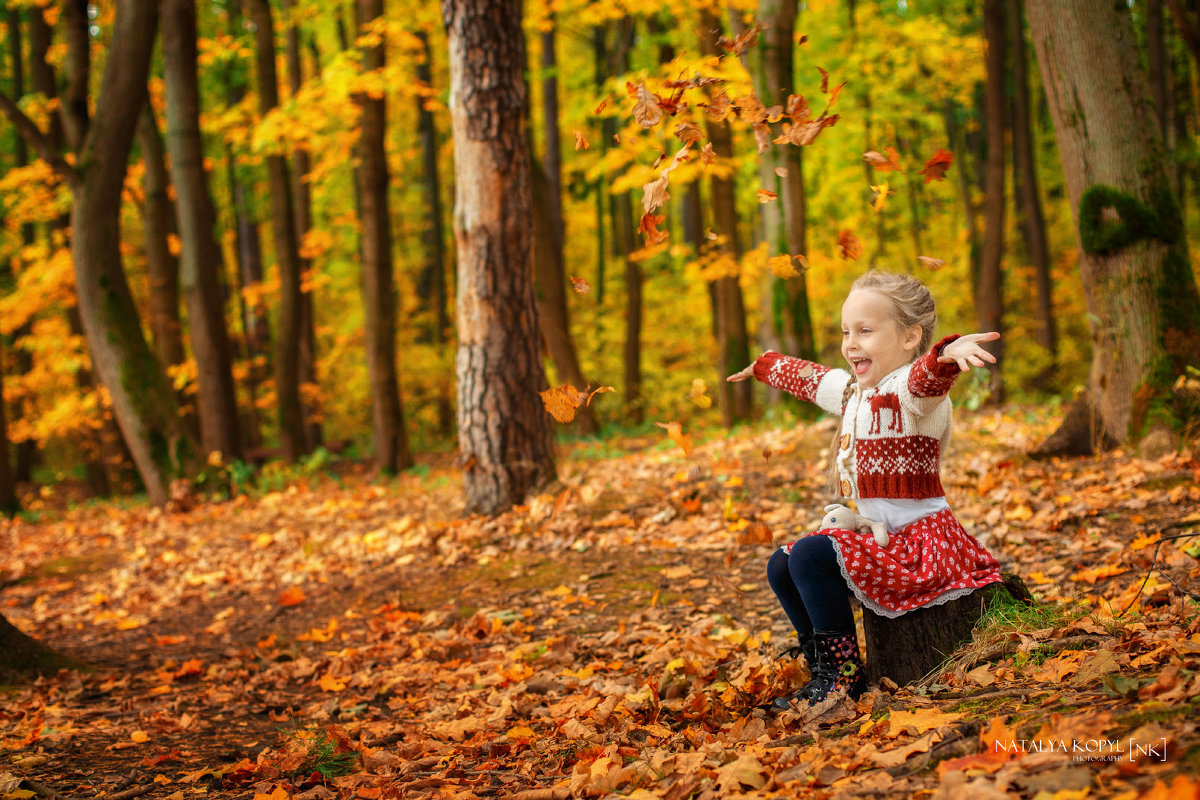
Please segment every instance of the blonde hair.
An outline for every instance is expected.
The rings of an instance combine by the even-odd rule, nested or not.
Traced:
[[[911,275],[892,273],[873,268],[861,276],[853,283],[850,291],[863,290],[872,290],[880,294],[890,305],[891,317],[904,332],[915,325],[921,328],[921,340],[914,350],[912,360],[928,351],[932,345],[937,318],[933,298],[927,287]],[[829,487],[836,497],[840,495],[839,479],[836,462],[841,432],[840,423],[834,433],[830,452]],[[857,382],[857,376],[851,371],[849,381],[843,393],[841,406],[844,410]]]

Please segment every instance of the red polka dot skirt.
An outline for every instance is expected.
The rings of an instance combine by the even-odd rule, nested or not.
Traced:
[[[831,529],[816,531],[813,535],[826,535],[831,538],[841,571],[850,588],[865,607],[885,617],[894,618],[918,608],[942,604],[967,594],[978,588],[1001,581],[999,564],[994,557],[963,529],[948,509],[923,518],[890,535],[887,548],[881,548],[869,533]],[[791,544],[783,548],[790,553]]]

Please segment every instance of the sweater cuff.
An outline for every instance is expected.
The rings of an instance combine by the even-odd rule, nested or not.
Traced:
[[[758,357],[753,365],[753,373],[755,378],[759,381],[765,383],[769,383],[768,378],[776,362],[783,357],[781,353],[774,351],[767,351]]]
[[[954,334],[945,337],[933,345],[926,357],[929,359],[928,369],[930,373],[938,377],[950,378],[957,377],[961,370],[956,362],[943,363],[938,361],[944,348],[952,342],[960,338],[960,334]]]

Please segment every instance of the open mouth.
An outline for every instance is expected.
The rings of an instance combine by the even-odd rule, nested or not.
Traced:
[[[852,361],[852,366],[857,376],[863,376],[869,369],[872,363],[871,359],[860,359]]]

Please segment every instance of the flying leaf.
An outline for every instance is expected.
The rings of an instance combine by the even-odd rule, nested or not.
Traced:
[[[590,148],[590,144],[586,138],[584,132],[580,130],[574,130],[575,142],[575,151],[583,150],[587,150]]]
[[[776,192],[759,188],[756,193],[759,204],[765,204],[773,201],[777,199],[778,195]]]
[[[539,392],[546,410],[560,423],[569,423],[574,419],[576,410],[588,399],[588,395],[569,384],[566,384]]]
[[[946,262],[942,259],[934,257],[924,256],[917,256],[918,260],[927,267],[932,270],[940,269]]]
[[[877,186],[873,185],[869,188],[875,193],[875,198],[871,205],[873,210],[877,213],[883,209],[886,203],[886,198],[890,195],[895,194],[894,190],[890,190],[887,181]]]
[[[707,394],[707,388],[706,383],[701,379],[697,378],[693,380],[691,390],[689,394],[689,399],[699,407],[705,409],[709,408],[712,404],[712,400]]]
[[[681,122],[675,128],[674,133],[685,145],[689,146],[703,139],[703,134],[697,125],[691,122]]]
[[[593,113],[595,115],[599,115],[606,107],[608,103],[608,98],[604,98],[595,109]]]
[[[649,91],[644,83],[638,85],[636,91],[637,101],[634,108],[634,118],[643,128],[648,129],[653,127],[661,121],[662,113],[658,97]]]
[[[701,150],[701,162],[707,165],[715,162],[716,156],[713,147],[711,143],[705,143]]]
[[[598,394],[612,392],[616,391],[614,387],[608,386],[600,386],[587,395],[586,405],[590,406],[590,404],[594,396]]]
[[[843,260],[857,260],[862,253],[862,247],[860,241],[852,231],[847,228],[839,232],[837,243],[838,247],[838,256]]]
[[[657,426],[667,431],[667,435],[683,450],[686,456],[690,457],[694,449],[694,446],[690,435],[683,432],[680,422],[662,423],[655,422]]]
[[[749,28],[743,30],[732,39],[721,36],[717,41],[717,46],[734,56],[740,56],[746,48],[752,46],[757,42],[758,34],[767,27],[761,23],[757,23]]]
[[[663,241],[669,236],[669,231],[657,230],[657,225],[665,221],[665,216],[651,213],[647,213],[643,215],[639,224],[639,233],[645,234],[648,244],[657,244]]]
[[[786,167],[775,167],[774,171],[776,175],[782,178],[786,178],[788,175],[788,171]]]
[[[820,90],[822,94],[828,93],[829,72],[820,67],[816,67],[821,76]]]
[[[889,146],[884,148],[886,155],[880,153],[875,151],[869,151],[863,154],[863,158],[877,171],[889,171],[893,170],[903,172],[898,153],[895,149]]]
[[[946,172],[953,162],[953,152],[938,148],[934,155],[927,160],[919,173],[925,176],[925,184],[935,180],[943,180]]]
[[[586,279],[575,276],[570,276],[574,291],[580,294],[587,294],[591,288],[590,284]]]

